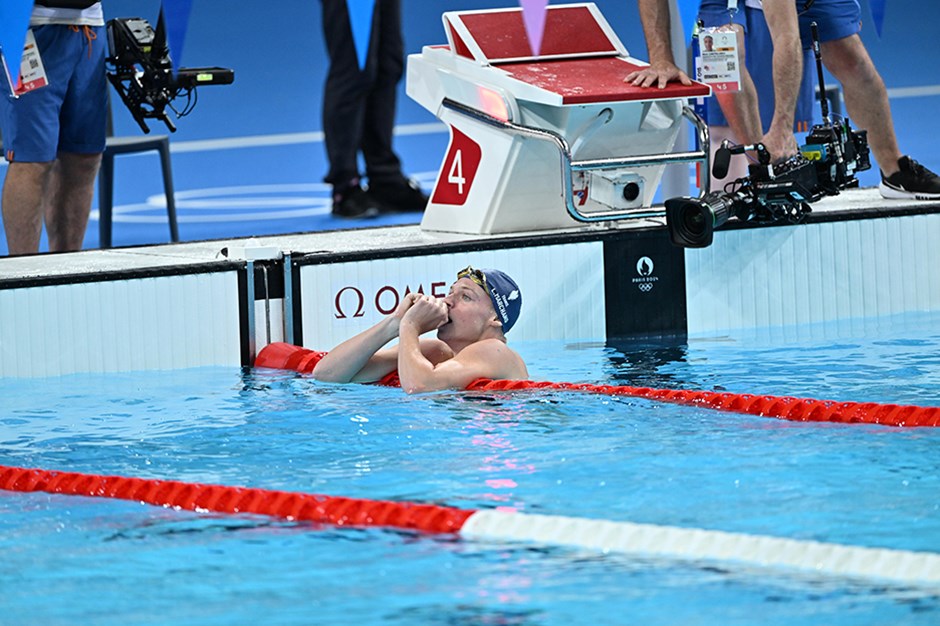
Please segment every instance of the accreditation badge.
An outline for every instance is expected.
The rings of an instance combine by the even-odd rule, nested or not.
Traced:
[[[715,93],[728,93],[740,91],[741,87],[740,70],[738,60],[738,44],[736,32],[730,26],[724,26],[713,28],[703,28],[699,30],[699,54],[696,60],[696,77],[699,82],[703,82],[710,85]]]
[[[5,59],[3,59],[3,68],[13,96],[17,97],[34,90],[48,85],[48,80],[32,29],[27,30],[18,79],[14,85]]]

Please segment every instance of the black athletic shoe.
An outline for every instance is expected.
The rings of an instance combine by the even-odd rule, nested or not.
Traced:
[[[377,202],[365,191],[356,184],[341,191],[334,191],[333,197],[332,216],[347,219],[362,219],[373,218],[379,215],[380,208]]]
[[[421,189],[418,183],[414,180],[402,178],[398,181],[391,183],[385,183],[381,182],[369,185],[368,192],[379,205],[382,212],[387,213],[420,212],[426,208],[428,201],[428,197]]]
[[[882,197],[894,199],[917,199],[921,200],[940,199],[940,176],[923,166],[913,159],[907,156],[902,156],[898,161],[899,171],[887,178],[882,174],[882,180],[879,189]]]

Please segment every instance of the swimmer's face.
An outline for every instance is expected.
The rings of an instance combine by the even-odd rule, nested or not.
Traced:
[[[479,336],[495,321],[497,316],[490,297],[482,287],[469,278],[461,278],[454,283],[445,299],[448,309],[449,321],[438,329],[438,335],[442,340],[450,337],[473,338],[474,335]]]

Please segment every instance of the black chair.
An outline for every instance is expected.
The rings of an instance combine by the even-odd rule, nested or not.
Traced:
[[[169,137],[165,135],[154,135],[114,137],[111,115],[109,108],[107,140],[98,177],[99,233],[99,248],[110,248],[112,244],[112,225],[114,170],[114,161],[116,155],[155,151],[159,153],[165,194],[171,241],[178,242],[179,238],[170,153]]]

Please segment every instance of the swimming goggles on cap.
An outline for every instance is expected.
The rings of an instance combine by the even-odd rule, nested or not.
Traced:
[[[468,278],[483,288],[487,294],[490,294],[490,290],[485,275],[481,270],[475,269],[471,266],[469,266],[457,273],[457,279]]]

